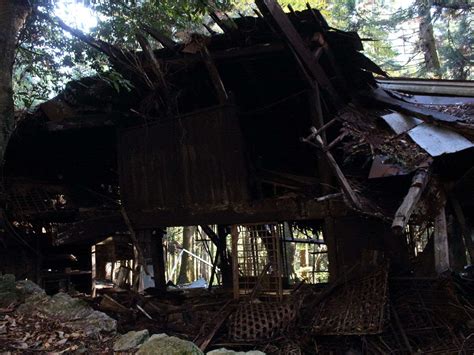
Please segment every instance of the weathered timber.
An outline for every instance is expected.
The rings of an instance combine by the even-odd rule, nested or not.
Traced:
[[[287,42],[294,50],[303,63],[306,68],[314,79],[318,82],[321,87],[329,93],[336,106],[337,107],[341,107],[343,102],[339,94],[337,93],[322,67],[315,61],[311,52],[304,43],[300,35],[295,28],[288,17],[277,2],[273,0],[257,0],[256,3],[261,12],[270,16],[279,27]]]
[[[122,207],[121,210],[121,214],[130,234],[130,236],[135,247],[136,252],[137,256],[137,264],[142,266],[144,270],[144,271],[147,275],[149,274],[147,268],[145,257],[142,249],[139,243],[137,236],[129,218],[129,217],[124,207]]]
[[[472,240],[471,233],[471,229],[468,225],[463,211],[461,206],[459,202],[456,198],[452,197],[450,198],[451,206],[453,207],[454,213],[458,222],[461,227],[462,232],[464,239],[464,243],[470,258],[472,264],[474,262],[474,244]]]
[[[152,70],[155,76],[158,80],[158,85],[151,83],[156,88],[162,88],[166,94],[167,90],[167,84],[164,78],[163,72],[161,68],[160,64],[153,51],[151,48],[150,44],[146,38],[146,37],[139,33],[137,33],[136,36],[137,40],[139,43],[148,60],[150,61]]]
[[[147,25],[142,25],[142,29],[160,43],[166,48],[175,51],[177,46],[177,43],[175,42],[170,38],[159,31],[157,29]]]
[[[419,168],[413,179],[409,190],[402,203],[396,212],[392,224],[392,229],[397,233],[401,233],[405,228],[408,223],[411,216],[426,186],[430,176],[429,167]]]
[[[333,156],[329,151],[325,149],[325,145],[320,135],[315,135],[315,143],[303,137],[303,141],[315,147],[324,151],[325,156],[343,191],[352,206],[360,210],[362,209],[360,202],[358,197],[350,185],[347,179],[340,168],[337,162]]]
[[[233,298],[235,299],[239,299],[240,295],[239,282],[239,274],[238,263],[236,262],[232,262],[232,268],[233,290]],[[238,254],[238,240],[239,234],[237,225],[232,225],[231,230],[231,251],[232,255],[236,257]]]
[[[325,147],[325,151],[329,151],[342,141],[348,134],[347,132],[343,132],[330,143]]]
[[[207,332],[206,336],[201,340],[196,339],[194,342],[199,343],[199,347],[202,351],[206,350],[206,349],[214,337],[216,333],[222,326],[225,321],[234,310],[235,309],[231,305],[232,300],[227,301],[222,307],[216,314],[216,315],[212,321],[214,325],[211,330]],[[201,327],[200,334],[205,334],[206,330],[205,326],[207,326],[207,322]]]
[[[228,206],[221,206],[205,208],[198,208],[198,207],[173,210],[154,209],[130,210],[129,215],[140,228],[152,228],[157,225],[164,226],[181,226],[207,224],[256,223],[268,220],[268,216],[272,216],[273,220],[278,221],[295,220],[322,219],[328,216],[338,217],[348,215],[350,211],[344,201],[336,199],[331,199],[319,202],[310,197],[300,198],[286,197],[284,198],[272,198],[245,203],[238,203]]]
[[[435,217],[434,226],[434,249],[435,271],[440,274],[450,269],[449,252],[448,239],[445,206],[443,205],[440,209],[437,216]]]
[[[216,66],[206,46],[203,44],[201,51],[204,61],[217,95],[219,103],[223,105],[228,102],[228,96],[223,83],[217,67]]]

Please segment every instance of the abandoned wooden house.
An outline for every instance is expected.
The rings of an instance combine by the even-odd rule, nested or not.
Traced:
[[[220,271],[223,286],[232,290],[235,298],[255,297],[258,292],[282,300],[290,288],[285,250],[288,243],[327,244],[330,284],[334,286],[357,268],[375,271],[367,284],[365,297],[371,297],[377,310],[361,331],[336,332],[327,321],[313,328],[321,334],[375,334],[386,324],[385,306],[388,273],[395,277],[425,277],[461,270],[474,259],[473,229],[474,225],[474,153],[473,86],[434,81],[375,80],[374,75],[385,76],[384,71],[362,54],[363,42],[357,34],[331,28],[316,8],[285,13],[274,0],[258,0],[256,17],[224,18],[211,14],[223,33],[193,34],[186,43],[177,43],[148,27],[138,38],[143,51],[131,54],[82,34],[83,40],[109,55],[117,70],[133,84],[133,89],[117,91],[98,76],[70,82],[63,92],[20,120],[8,148],[4,173],[6,212],[0,262],[2,272],[10,272],[61,288],[54,280],[66,280],[85,292],[91,292],[92,278],[105,278],[105,262],[135,259],[135,264],[123,264],[136,272],[138,266],[150,265],[155,287],[165,291],[167,279],[163,247],[168,226],[199,226],[216,247],[212,273]],[[338,301],[333,299],[318,311],[320,320],[337,316],[340,311],[330,312]],[[107,258],[111,236],[119,257]],[[163,48],[152,51],[147,36],[160,43]],[[249,340],[231,324],[236,339]],[[67,264],[71,257],[77,260],[73,271]],[[296,230],[311,231],[304,239]]]

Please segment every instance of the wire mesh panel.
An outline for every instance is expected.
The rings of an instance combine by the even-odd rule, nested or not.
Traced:
[[[247,296],[254,297],[258,294],[270,297],[282,298],[282,288],[283,266],[281,251],[281,237],[283,234],[283,225],[277,224],[254,224],[248,225],[233,226],[232,233],[234,288],[234,297],[238,298]]]

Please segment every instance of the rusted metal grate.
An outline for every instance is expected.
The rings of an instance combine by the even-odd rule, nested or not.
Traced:
[[[263,295],[269,297],[275,297],[281,301],[282,295],[282,277],[284,276],[281,249],[281,238],[283,234],[283,225],[277,224],[254,224],[250,225],[234,226],[232,236],[234,284],[234,297],[237,298],[248,296],[252,298],[257,295]]]
[[[378,268],[373,272],[367,276],[351,280],[337,287],[319,306],[316,312],[313,324],[313,329],[316,335],[354,335],[377,334],[382,332],[388,317],[388,307],[387,303],[388,295],[388,273],[387,266],[385,265]]]

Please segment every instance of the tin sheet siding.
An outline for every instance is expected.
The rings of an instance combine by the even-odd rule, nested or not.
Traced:
[[[120,131],[119,148],[119,163],[122,194],[126,208],[133,211],[148,210],[173,210],[225,206],[248,199],[247,174],[242,143],[242,137],[235,110],[230,106],[221,106],[185,116],[166,123],[131,128]]]

